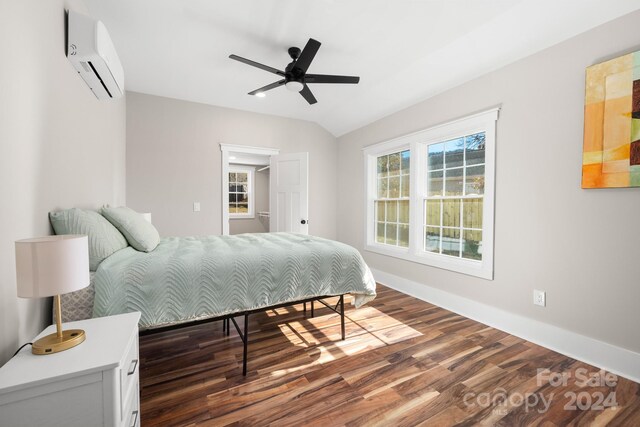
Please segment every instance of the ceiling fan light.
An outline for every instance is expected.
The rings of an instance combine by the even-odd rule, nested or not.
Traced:
[[[303,83],[302,83],[298,81],[289,81],[285,83],[286,88],[291,91],[298,92],[300,92],[304,87]]]
[[[259,92],[254,95],[257,97],[264,98],[266,95],[266,93],[264,92]]]

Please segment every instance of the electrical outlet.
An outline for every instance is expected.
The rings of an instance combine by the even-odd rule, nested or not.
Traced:
[[[196,212],[200,212],[200,202],[194,202],[193,205],[193,211]]]
[[[544,307],[546,306],[546,292],[544,291],[534,289],[533,294],[533,303],[536,305]]]

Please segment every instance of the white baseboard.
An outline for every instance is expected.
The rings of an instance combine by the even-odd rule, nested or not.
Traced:
[[[640,353],[635,352],[600,341],[559,327],[506,311],[453,294],[432,287],[381,271],[372,269],[376,281],[394,289],[495,328],[562,354],[616,374],[636,382],[640,382]]]

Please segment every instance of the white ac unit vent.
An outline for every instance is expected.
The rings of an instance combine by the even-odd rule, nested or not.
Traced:
[[[114,46],[108,33],[101,21],[97,21],[86,15],[70,10],[68,14],[67,37],[67,56],[78,73],[82,77],[98,99],[105,99],[120,98],[124,92],[124,72]]]

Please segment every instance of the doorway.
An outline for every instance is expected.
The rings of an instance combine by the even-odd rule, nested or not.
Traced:
[[[236,145],[220,144],[222,154],[222,234],[262,233],[267,232],[292,232],[304,234],[309,233],[308,186],[308,153],[279,154],[279,149],[274,149]]]
[[[223,235],[249,233],[262,233],[270,231],[270,187],[269,183],[270,173],[270,160],[272,155],[277,155],[280,150],[236,145],[220,144],[222,152],[222,227]]]

